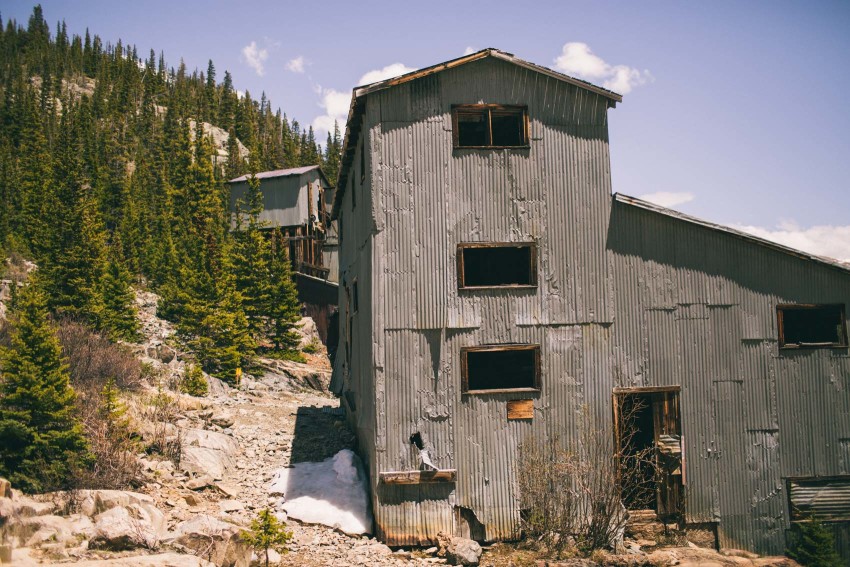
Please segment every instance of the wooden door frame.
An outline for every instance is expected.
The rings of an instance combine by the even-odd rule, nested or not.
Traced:
[[[618,454],[621,449],[620,426],[620,400],[629,395],[643,395],[664,394],[675,393],[678,399],[677,415],[681,441],[682,445],[682,452],[680,465],[681,469],[681,488],[684,489],[686,476],[685,469],[684,446],[683,447],[684,436],[681,432],[682,425],[681,390],[681,386],[677,385],[675,386],[622,387],[616,387],[612,389],[612,408],[614,443],[614,449]],[[679,507],[681,515],[684,513],[683,506],[682,495],[680,495]],[[650,406],[653,417],[653,429],[655,429],[655,414],[654,407]],[[653,437],[656,438],[659,432],[653,431]]]

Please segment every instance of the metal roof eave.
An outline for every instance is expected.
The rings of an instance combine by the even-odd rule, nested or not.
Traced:
[[[850,264],[831,258],[808,253],[723,225],[708,221],[637,198],[615,192],[613,199],[618,202],[706,228],[715,231],[724,233],[737,238],[752,242],[761,246],[808,261],[813,261],[837,269],[850,273]]]
[[[268,171],[269,172],[259,172],[255,175],[260,179],[271,179],[280,177],[297,176],[303,175],[317,169],[321,178],[327,187],[331,187],[329,180],[319,164],[312,166],[304,166],[296,168],[292,168]],[[251,174],[246,174],[227,181],[228,184],[238,183],[247,181]]]

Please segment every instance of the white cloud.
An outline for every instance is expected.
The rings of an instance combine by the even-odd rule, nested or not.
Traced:
[[[259,47],[256,41],[253,41],[242,49],[242,59],[260,76],[264,76],[264,63],[268,58],[268,49]]]
[[[347,119],[351,96],[349,91],[342,92],[331,88],[324,88],[318,85],[313,89],[321,97],[318,106],[324,110],[324,114],[316,117],[312,122],[313,129],[318,133],[332,132],[335,121],[339,123],[342,130]],[[360,77],[356,85],[364,85],[394,77],[416,70],[401,63],[393,63],[382,68],[369,71]]]
[[[654,203],[663,207],[673,207],[693,201],[695,197],[692,193],[686,192],[656,192],[639,196],[640,199]]]
[[[303,56],[299,56],[290,60],[286,65],[286,69],[292,72],[297,73],[304,73],[305,69],[306,62]]]
[[[850,225],[841,226],[821,225],[803,228],[792,221],[783,221],[776,227],[772,229],[750,225],[731,225],[732,227],[759,237],[786,245],[786,246],[813,254],[837,259],[846,262],[850,262]]]
[[[611,65],[592,52],[587,44],[579,42],[570,42],[563,46],[561,55],[555,59],[555,68],[567,74],[572,75],[594,82],[601,82],[603,87],[622,94],[627,94],[635,87],[652,81],[653,77],[648,70],[641,70],[624,65]]]
[[[464,55],[469,55],[479,51],[479,50],[471,46],[467,46],[464,52]]]
[[[317,117],[313,120],[312,125],[315,132],[333,132],[334,122],[339,122],[340,128],[344,128],[348,113],[351,97],[349,93],[338,91],[334,89],[324,89],[317,86],[317,90],[321,97],[319,104],[324,110],[324,114]]]
[[[401,63],[393,63],[381,69],[373,70],[368,72],[362,76],[358,82],[358,85],[364,85],[380,81],[405,74],[417,69],[415,68],[409,67]]]

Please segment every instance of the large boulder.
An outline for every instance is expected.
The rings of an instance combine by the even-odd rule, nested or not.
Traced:
[[[153,498],[145,494],[130,491],[112,490],[80,490],[77,494],[78,509],[82,514],[93,517],[114,507],[123,507],[134,505],[156,509],[155,502]]]
[[[118,551],[139,548],[153,549],[157,546],[164,532],[165,524],[165,517],[159,510],[134,504],[127,507],[113,507],[95,517],[94,535],[89,542],[89,547],[93,549],[103,549]]]
[[[478,566],[482,551],[481,546],[473,540],[464,538],[448,536],[449,535],[441,533],[437,535],[440,548],[439,555],[444,556],[448,564],[452,565],[471,566]]]
[[[252,553],[252,549],[242,538],[243,531],[239,526],[205,515],[199,515],[177,525],[173,535],[171,542],[190,550],[195,554],[221,567],[249,567]]]
[[[311,317],[303,317],[298,322],[295,327],[296,332],[302,337],[299,343],[299,348],[303,348],[308,344],[320,342],[320,337],[316,323]]]
[[[216,480],[222,480],[226,472],[233,466],[232,457],[238,450],[238,446],[232,438],[224,434],[200,429],[187,429],[184,434],[180,466],[182,471],[201,476],[208,476]]]

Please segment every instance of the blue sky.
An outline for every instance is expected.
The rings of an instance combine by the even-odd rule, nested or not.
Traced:
[[[84,33],[86,26],[106,40],[135,44],[144,57],[151,48],[164,51],[170,66],[183,59],[189,68],[206,69],[208,59],[214,60],[220,81],[226,68],[232,73],[236,87],[258,97],[262,91],[292,118],[321,127],[345,112],[351,88],[372,71],[370,78],[426,66],[462,55],[469,48],[496,47],[531,61],[625,91],[623,103],[610,112],[613,190],[633,196],[645,196],[690,214],[745,229],[796,247],[850,261],[850,115],[843,95],[850,91],[850,2],[584,2],[546,1],[531,3],[432,1],[427,3],[379,2],[137,2],[48,0],[41,2],[48,22],[64,19],[72,33]],[[26,21],[34,2],[4,0],[0,5],[2,17]]]

